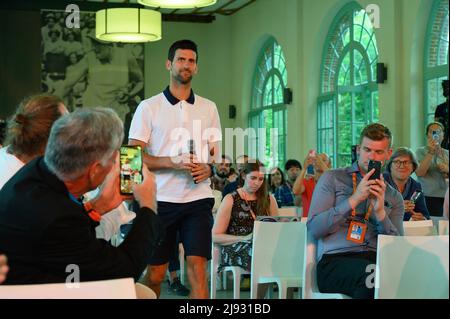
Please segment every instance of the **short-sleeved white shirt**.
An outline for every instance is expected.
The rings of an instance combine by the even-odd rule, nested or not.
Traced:
[[[220,118],[215,103],[192,93],[187,101],[180,101],[171,94],[168,88],[164,92],[143,101],[138,106],[132,120],[129,133],[129,138],[141,141],[147,144],[147,151],[151,156],[160,157],[174,156],[189,152],[188,139],[194,140],[195,152],[201,162],[208,162],[208,154],[213,142],[222,141]],[[176,203],[185,203],[207,198],[213,198],[209,178],[198,185],[194,183],[190,172],[182,170],[163,169],[154,171],[156,177],[157,191],[157,201]]]
[[[25,164],[12,154],[8,153],[8,147],[0,148],[0,190],[4,185],[16,172],[22,168]]]

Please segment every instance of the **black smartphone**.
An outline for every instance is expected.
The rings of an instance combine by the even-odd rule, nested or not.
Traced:
[[[314,167],[313,165],[308,165],[307,170],[307,174],[309,175],[313,175],[315,174]]]
[[[369,180],[381,179],[381,163],[380,161],[376,161],[370,160],[368,166],[368,172],[369,172],[373,169],[375,169],[375,172],[370,176]]]
[[[121,194],[127,195],[132,194],[132,181],[138,184],[142,182],[142,167],[143,163],[142,156],[142,150],[140,146],[123,145],[120,149],[120,190]]]

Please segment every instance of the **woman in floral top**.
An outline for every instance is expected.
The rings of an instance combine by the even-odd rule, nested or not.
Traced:
[[[234,192],[225,196],[218,211],[212,231],[213,241],[221,245],[221,259],[219,267],[219,271],[226,266],[239,266],[245,270],[250,271],[251,265],[251,252],[253,224],[256,219],[256,216],[261,215],[265,216],[276,215],[278,207],[275,198],[268,193],[265,177],[264,165],[258,161],[255,163],[247,163],[243,171],[245,175],[244,183],[243,187],[239,188]]]

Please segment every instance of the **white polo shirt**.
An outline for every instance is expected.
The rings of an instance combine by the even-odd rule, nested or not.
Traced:
[[[215,103],[211,101],[196,95],[191,91],[190,97],[185,101],[180,101],[172,95],[167,87],[165,91],[141,102],[138,106],[132,120],[129,133],[129,138],[141,141],[147,144],[147,152],[152,156],[159,157],[174,156],[189,152],[189,139],[194,140],[195,152],[201,162],[208,163],[208,154],[213,142],[222,141],[220,118]],[[176,203],[185,203],[207,198],[214,198],[210,185],[210,180],[208,179],[196,185],[189,171],[169,169],[161,170],[155,170],[157,189],[157,201]]]

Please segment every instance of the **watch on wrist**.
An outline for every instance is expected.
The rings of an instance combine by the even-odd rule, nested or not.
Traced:
[[[100,221],[102,217],[93,207],[91,202],[88,201],[83,204],[84,208],[88,215],[92,220],[96,222],[100,222]]]

